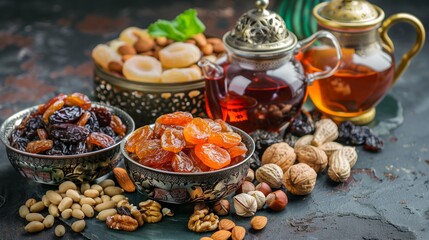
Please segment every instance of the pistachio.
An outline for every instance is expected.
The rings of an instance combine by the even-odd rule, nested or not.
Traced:
[[[257,203],[255,198],[245,193],[241,193],[233,197],[234,203],[234,207],[237,215],[245,217],[249,217],[254,216],[255,213],[257,209]]]
[[[221,199],[215,203],[213,207],[213,211],[218,215],[222,216],[224,215],[228,215],[230,210],[230,204],[228,200],[226,199]]]
[[[263,208],[265,204],[266,198],[263,192],[259,191],[251,191],[246,194],[248,194],[255,198],[255,199],[257,203],[257,210],[259,210]]]

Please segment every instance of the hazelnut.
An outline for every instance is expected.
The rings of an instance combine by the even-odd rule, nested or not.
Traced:
[[[255,189],[255,187],[253,183],[249,181],[243,181],[243,182],[239,188],[238,188],[236,192],[237,194],[251,192],[249,191],[254,191]]]
[[[228,215],[230,210],[230,204],[228,200],[226,199],[221,199],[215,203],[213,207],[213,211],[218,215],[222,216],[224,215]]]
[[[266,183],[264,182],[262,182],[258,184],[257,185],[255,188],[257,191],[261,191],[265,196],[266,197],[270,192],[271,194],[272,190],[270,186]]]
[[[266,198],[266,203],[269,209],[276,211],[280,211],[284,209],[288,203],[288,199],[286,194],[281,190],[277,190],[277,191],[270,193]]]

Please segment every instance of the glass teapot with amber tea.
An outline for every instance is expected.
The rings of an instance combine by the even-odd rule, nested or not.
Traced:
[[[257,9],[251,10],[241,16],[234,28],[223,36],[223,41],[228,53],[227,59],[216,64],[206,59],[200,60],[199,65],[202,69],[206,82],[205,97],[207,114],[212,118],[219,118],[237,127],[249,132],[259,129],[271,131],[280,131],[287,123],[291,121],[300,110],[306,98],[308,84],[319,78],[329,77],[338,68],[340,56],[340,47],[334,36],[326,31],[320,31],[299,42],[293,33],[287,30],[285,23],[280,16],[266,9],[268,1],[256,1]],[[336,62],[329,68],[309,74],[306,74],[296,55],[305,50],[319,39],[326,39],[330,44],[329,48],[336,52]]]
[[[424,43],[425,31],[421,22],[412,15],[403,13],[393,15],[383,22],[384,14],[382,9],[364,0],[334,0],[318,4],[312,11],[318,23],[319,29],[328,30],[336,36],[342,47],[342,61],[337,71],[330,77],[315,82],[309,89],[309,95],[317,108],[335,120],[340,121],[350,120],[358,124],[365,124],[373,120],[375,116],[375,107],[406,69],[410,61],[420,50]],[[417,32],[416,42],[410,50],[404,54],[399,64],[395,67],[394,46],[387,33],[390,27],[398,22],[406,22],[414,26]],[[331,49],[321,46],[314,46],[303,54],[302,62],[306,71],[311,72],[316,72],[336,65],[336,53]]]

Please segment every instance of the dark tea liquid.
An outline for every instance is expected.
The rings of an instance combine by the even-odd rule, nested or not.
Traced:
[[[392,83],[394,74],[394,63],[391,55],[380,50],[370,50],[362,54],[355,54],[354,49],[342,49],[343,54],[341,64],[338,70],[331,77],[314,81],[308,90],[311,98],[317,108],[323,112],[333,116],[346,117],[352,117],[361,115],[377,104],[383,97],[388,90]],[[315,48],[305,52],[301,60],[306,71],[310,73],[313,72],[322,71],[327,66],[334,66],[336,59],[334,50],[326,48]]]
[[[241,68],[234,64],[227,66],[225,63],[224,67],[227,79],[206,79],[206,108],[208,113],[211,118],[219,118],[247,132],[251,132],[260,129],[271,131],[278,131],[298,113],[305,99],[306,91],[305,76],[299,73],[303,72],[301,65],[295,61],[291,61],[278,69],[266,71],[252,71]]]

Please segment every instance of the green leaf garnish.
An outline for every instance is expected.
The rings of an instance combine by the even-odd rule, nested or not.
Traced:
[[[178,41],[184,41],[188,39],[197,34],[205,31],[205,26],[198,17],[196,9],[188,9],[179,15],[172,21],[163,20],[159,20],[149,26],[148,29],[149,34],[153,36],[161,36]]]

